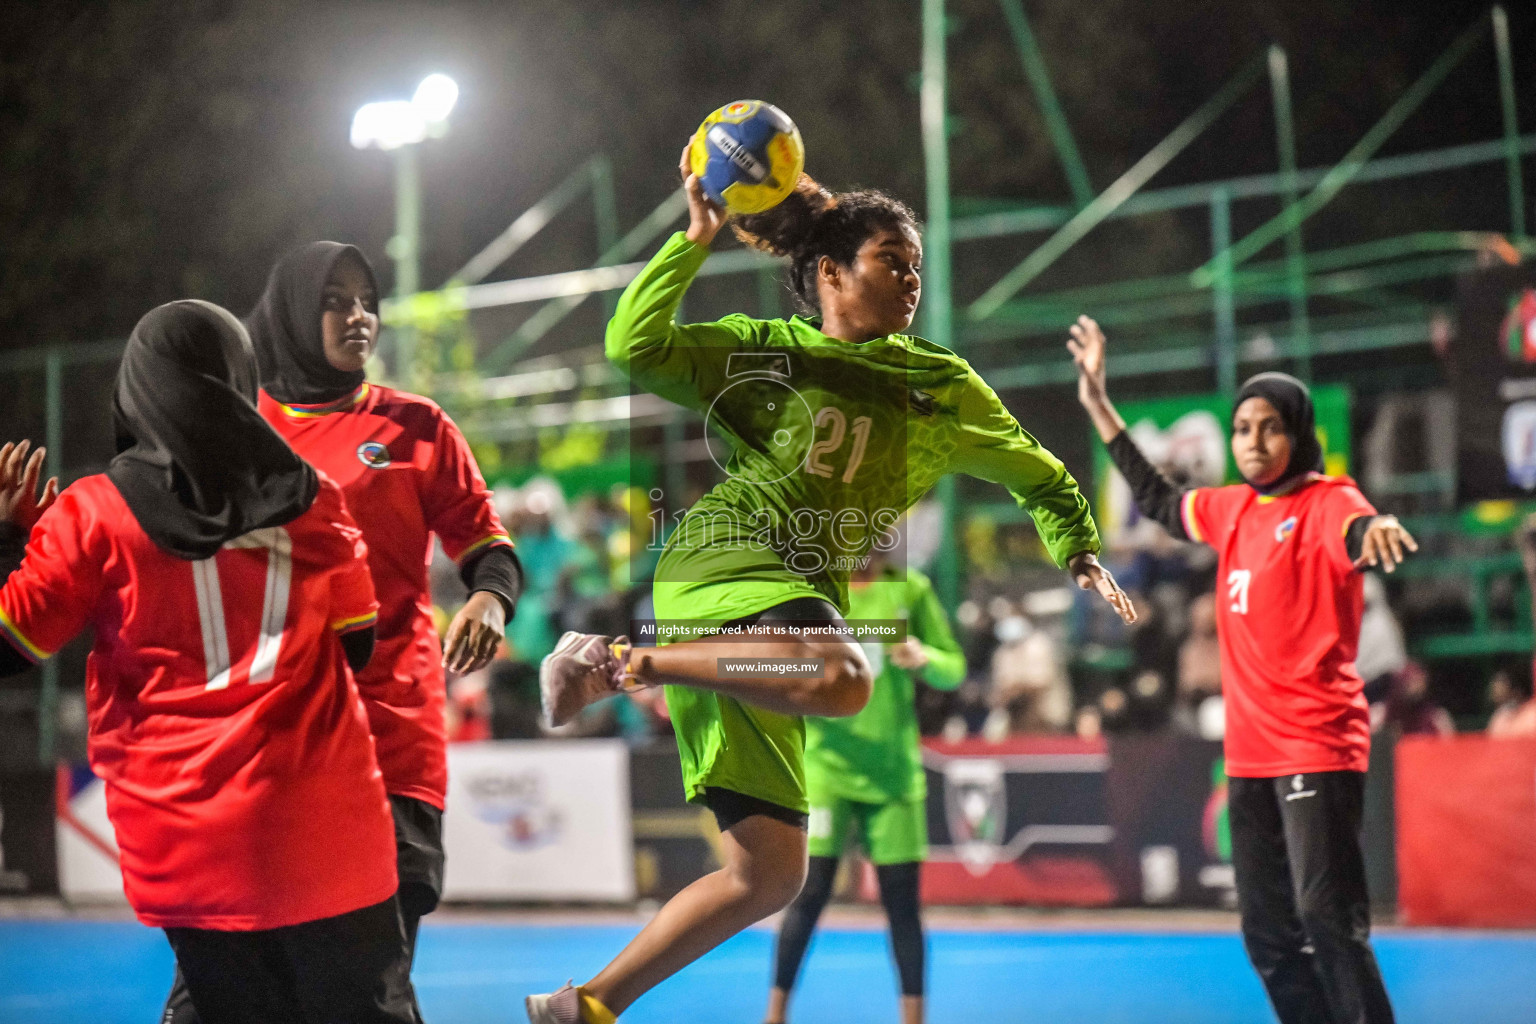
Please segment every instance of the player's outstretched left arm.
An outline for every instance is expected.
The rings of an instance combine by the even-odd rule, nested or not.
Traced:
[[[1379,566],[1391,574],[1405,559],[1407,553],[1418,551],[1418,544],[1408,531],[1402,526],[1394,515],[1376,515],[1368,521],[1360,543],[1360,555],[1353,560],[1356,569]]]

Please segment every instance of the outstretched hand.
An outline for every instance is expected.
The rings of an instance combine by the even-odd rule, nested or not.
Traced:
[[[1071,338],[1066,343],[1078,372],[1078,399],[1088,413],[1101,439],[1107,444],[1125,428],[1125,424],[1108,397],[1105,353],[1106,338],[1099,325],[1090,317],[1082,315],[1070,327]]]
[[[1067,345],[1079,374],[1079,401],[1086,406],[1103,398],[1107,392],[1105,361],[1106,337],[1097,322],[1090,317],[1083,315],[1068,329],[1071,337]]]
[[[1393,515],[1380,515],[1373,518],[1363,538],[1360,557],[1355,560],[1354,565],[1357,569],[1379,565],[1390,574],[1405,558],[1405,549],[1409,552],[1418,552],[1418,544],[1411,535]]]
[[[47,449],[39,447],[27,458],[30,441],[24,440],[18,443],[7,443],[0,447],[0,522],[9,522],[28,533],[43,513],[56,500],[59,490],[59,480],[55,477],[49,478],[39,497],[37,487]]]
[[[691,142],[683,147],[679,169],[688,204],[689,224],[685,236],[697,245],[709,246],[725,224],[726,211],[705,193],[697,176],[692,173],[690,157]]]
[[[916,671],[922,669],[930,660],[921,642],[915,636],[908,636],[903,642],[891,645],[888,649],[888,656],[891,662],[900,668],[910,671]]]
[[[1087,551],[1073,557],[1068,563],[1068,568],[1080,589],[1097,591],[1111,606],[1126,624],[1137,622],[1137,613],[1129,597],[1119,586],[1110,572],[1098,562],[1096,556]]]
[[[463,608],[455,615],[444,637],[444,669],[457,674],[464,674],[482,669],[492,661],[503,638],[505,625],[505,609],[498,596],[486,591],[472,592]]]

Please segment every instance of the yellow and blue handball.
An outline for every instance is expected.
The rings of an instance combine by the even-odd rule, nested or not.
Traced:
[[[804,147],[799,130],[783,110],[759,100],[741,100],[725,105],[707,116],[693,137],[690,150],[690,166],[708,196],[734,214],[760,213],[775,206],[792,192],[804,168]]]

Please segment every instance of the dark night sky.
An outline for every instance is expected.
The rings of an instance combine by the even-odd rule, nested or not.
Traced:
[[[389,159],[348,147],[350,113],[368,99],[406,95],[427,71],[449,72],[464,89],[450,136],[425,147],[425,284],[436,285],[579,161],[602,149],[613,158],[626,228],[672,188],[676,151],[706,111],[741,95],[772,99],[796,117],[807,139],[810,171],[832,187],[877,184],[922,206],[922,174],[914,77],[920,57],[918,0],[634,2],[368,4],[275,0],[262,3],[7,4],[0,53],[0,347],[121,336],[150,305],[189,294],[248,309],[274,256],[287,246],[322,235],[359,243],[389,276],[383,249],[394,219]],[[1335,160],[1464,26],[1487,13],[1485,3],[1406,4],[1387,0],[1149,4],[1142,0],[1027,0],[1029,11],[1095,183],[1101,189],[1270,40],[1290,51],[1303,167]],[[952,40],[955,193],[1061,203],[1068,195],[997,5],[989,0],[953,0],[957,28]],[[1491,46],[1484,44],[1383,152],[1399,152],[1495,137],[1500,127]],[[1153,182],[1171,184],[1273,169],[1276,150],[1265,87]],[[1501,228],[1502,180],[1490,177],[1487,193],[1440,209],[1359,205],[1318,219],[1316,236],[1354,239],[1413,231],[1419,215],[1455,226]],[[1184,269],[1204,258],[1204,222],[1169,217],[1125,238],[1134,252],[1064,264],[1051,283],[1102,279],[1105,258],[1128,274]],[[579,213],[526,249],[499,276],[566,270],[593,258],[591,218]],[[1536,127],[1536,11],[1511,11],[1525,128]],[[1239,231],[1274,211],[1239,211]]]

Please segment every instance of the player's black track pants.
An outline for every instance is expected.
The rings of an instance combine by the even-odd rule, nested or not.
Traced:
[[[1337,771],[1268,778],[1230,778],[1228,791],[1233,857],[1243,934],[1248,954],[1266,988],[1281,1024],[1392,1024],[1394,1017],[1369,939],[1370,919],[1363,858],[1359,841],[1365,777],[1361,772]]]
[[[196,1001],[195,1016],[204,1024],[271,1024],[310,1021],[332,1024],[422,1024],[409,976],[410,962],[396,898],[392,897],[382,903],[340,915],[286,927],[252,932],[235,932],[188,928],[164,929],[177,957],[179,983],[162,1019],[173,1022]]]
[[[442,888],[444,869],[444,853],[442,841],[442,812],[430,804],[409,797],[390,795],[389,800],[395,827],[399,888],[393,904],[397,907],[406,945],[406,972],[413,964],[421,918],[436,908]],[[217,1024],[213,1019],[199,1013],[195,1006],[178,956],[173,985],[160,1019],[160,1024]]]
[[[397,895],[406,935],[407,945],[413,962],[421,918],[436,909],[442,889],[445,861],[442,834],[442,811],[430,804],[410,797],[391,795],[389,799],[395,827],[399,889]]]

